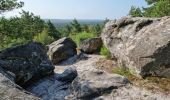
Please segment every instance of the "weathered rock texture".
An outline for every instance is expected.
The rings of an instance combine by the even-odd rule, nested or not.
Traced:
[[[14,83],[14,77],[13,77],[2,69],[0,65],[0,100],[40,100],[40,98],[34,96],[30,93],[29,93],[24,90],[19,86]]]
[[[104,71],[98,69],[98,66],[96,66],[96,61],[97,63],[99,59],[104,58],[99,55],[87,55],[81,54],[77,56],[77,60],[73,57],[65,61],[64,60],[60,66],[59,63],[56,67],[55,65],[55,71],[54,69],[55,74],[48,77],[46,77],[40,80],[34,84],[28,87],[27,90],[44,100],[169,100],[170,96],[170,95],[166,95],[162,93],[157,93],[145,90],[146,89],[139,88],[131,84],[130,85],[128,79],[124,77],[116,74],[110,74]],[[72,62],[73,66],[69,66]],[[76,75],[77,75],[76,79],[74,79]]]
[[[119,20],[116,20],[108,22],[105,27],[102,34],[102,39],[107,48],[111,51],[112,55],[116,58],[120,64],[127,67],[131,69],[138,74],[142,75],[143,77],[149,75],[165,77],[170,77],[169,71],[166,71],[170,69],[170,17],[164,17],[160,19],[140,18],[134,18],[126,17]]]
[[[103,44],[101,38],[89,38],[91,39],[87,39],[81,42],[80,47],[80,49],[85,53],[89,53],[87,54],[94,53],[95,53],[101,50],[99,49],[101,48]]]
[[[61,69],[63,68],[57,69],[56,67],[55,74],[48,77],[44,78],[33,84],[28,87],[27,90],[39,97],[41,97],[42,100],[65,100],[65,96],[68,96],[69,95],[71,91],[69,91],[69,88],[71,83],[77,75],[77,72],[74,67],[69,67],[71,68],[65,68]]]
[[[85,71],[80,74],[79,74],[78,78],[73,81],[72,86],[72,90],[74,94],[77,99],[84,99],[82,100],[87,99],[85,100],[93,99],[99,96],[103,95],[107,93],[109,94],[110,93],[115,89],[117,89],[124,86],[130,82],[124,77],[119,75],[113,74],[109,74],[99,70],[91,70],[93,71],[88,70],[90,71]]]
[[[48,58],[47,53],[46,55],[46,50],[45,46],[44,46],[40,43],[34,42],[30,42],[30,43],[23,45],[7,49],[0,51],[0,65],[4,70],[9,72],[14,78],[16,83],[20,85],[25,85],[28,83],[29,83],[34,80],[39,79],[52,73],[53,73],[53,71],[54,67],[52,63]]]
[[[49,49],[47,54],[49,55],[50,61],[51,59],[53,63],[56,64],[63,60],[65,60],[72,56],[76,55],[77,53],[76,49],[77,47],[73,40],[69,38],[63,37],[65,38],[59,39],[59,40],[52,43],[53,44],[48,45],[48,49]]]

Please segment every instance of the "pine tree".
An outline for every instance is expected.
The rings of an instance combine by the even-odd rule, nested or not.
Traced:
[[[71,23],[72,32],[73,34],[82,32],[82,30],[81,26],[77,20],[75,18]]]
[[[130,12],[129,10],[129,14],[133,17],[142,17],[142,12],[140,8],[139,7],[137,8],[134,6],[132,6]]]
[[[60,32],[57,30],[53,23],[49,20],[47,23],[48,25],[48,29],[49,35],[55,39],[59,39],[61,36]]]
[[[4,13],[4,12],[13,10],[14,9],[20,8],[25,4],[22,2],[18,2],[18,0],[0,0],[0,14]]]
[[[149,17],[157,17],[170,16],[170,0],[144,0],[147,2],[148,6],[149,7],[144,8],[144,6],[142,9],[132,6],[132,7],[129,14],[132,16],[137,17],[142,17],[140,16]]]

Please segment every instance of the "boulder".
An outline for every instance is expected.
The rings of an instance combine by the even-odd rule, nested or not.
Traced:
[[[57,74],[55,78],[59,81],[66,82],[72,82],[77,76],[77,70],[75,68],[69,67],[69,68],[65,70],[62,74]]]
[[[81,42],[80,47],[81,51],[83,51],[85,53],[92,54],[90,53],[95,53],[101,50],[99,49],[101,48],[103,44],[101,38],[89,38],[91,39],[87,39]]]
[[[136,17],[138,18],[128,17],[124,17],[123,19],[111,21],[106,24],[101,36],[103,41],[106,46],[110,51],[115,58],[117,58],[118,61],[120,65],[128,67],[130,69],[139,76],[140,75],[143,77],[150,76],[170,77],[167,75],[170,75],[166,70],[170,68],[170,21],[170,17],[156,18],[142,18]]]
[[[2,51],[0,51],[0,66],[5,70],[15,77],[15,81],[17,84],[23,86],[28,84],[26,83],[29,83],[37,79],[39,79],[43,77],[53,73],[54,67],[52,63],[49,59],[46,53],[46,48],[40,43],[35,42],[31,42],[29,43],[24,45],[18,46],[11,48],[6,49]]]
[[[3,69],[2,69],[0,65],[0,100],[39,100],[41,99],[37,97],[28,92],[27,92],[24,90],[19,86],[14,83],[14,77],[13,77],[9,74]]]
[[[115,74],[111,74],[98,70],[94,70],[92,71],[85,71],[80,74],[79,75],[73,82],[72,84],[71,91],[75,94],[73,94],[76,99],[89,100],[91,100],[97,97],[102,95],[111,93],[114,89],[115,89],[115,90],[128,84],[129,83],[128,79],[122,76]]]
[[[73,56],[77,54],[76,48],[77,48],[76,44],[75,43],[72,39],[64,37],[65,38],[59,39],[59,40],[52,43],[53,44],[48,45],[48,53],[47,53],[50,59],[50,61],[51,59],[53,63],[56,64]]]

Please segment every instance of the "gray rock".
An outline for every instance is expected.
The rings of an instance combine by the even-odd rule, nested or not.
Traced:
[[[27,92],[21,88],[21,87],[15,84],[13,80],[14,80],[14,77],[13,77],[4,71],[5,70],[1,68],[1,65],[0,67],[0,100],[40,100],[40,98],[39,98],[28,92]]]
[[[129,83],[128,79],[125,78],[125,77],[115,74],[109,74],[102,71],[86,71],[82,73],[73,81],[71,91],[73,91],[74,94],[77,99],[84,99],[82,100],[86,99],[89,100],[90,98],[90,100],[99,96],[102,95],[111,93],[114,90],[112,89],[117,89],[123,86],[124,86]]]
[[[62,72],[62,74],[59,70],[55,70],[55,74],[44,78],[31,85],[27,88],[28,91],[35,94],[44,100],[65,100],[65,96],[68,96],[69,95],[71,91],[69,91],[70,85],[73,80],[74,80],[77,75],[77,72],[75,68],[69,67],[70,68],[65,68]]]
[[[132,70],[132,71],[138,75],[140,74],[143,77],[151,75],[154,76],[162,76],[164,77],[163,73],[165,70],[170,68],[170,38],[170,17],[164,17],[160,19],[142,18],[136,18],[126,17],[119,20],[111,21],[107,23],[102,33],[102,39],[107,48],[108,48],[114,57],[117,58],[118,62],[122,65],[127,67]],[[164,76],[170,75],[165,72],[167,74]]]
[[[0,66],[4,69],[9,72],[14,73],[16,83],[23,86],[23,85],[27,85],[27,83],[29,83],[37,79],[39,79],[43,77],[53,73],[54,67],[51,61],[49,60],[47,55],[46,52],[45,46],[44,46],[40,43],[34,42],[30,42],[30,43],[23,45],[11,48],[6,49],[2,51],[0,51]]]
[[[56,79],[59,81],[68,82],[72,82],[77,76],[77,72],[75,68],[68,67],[70,68],[67,69],[61,74],[56,75]]]
[[[99,49],[101,48],[103,44],[101,38],[89,38],[91,39],[87,39],[81,42],[80,47],[81,51],[83,51],[85,53],[92,54],[90,53],[95,53],[101,50]]]
[[[63,37],[65,38],[59,39],[59,40],[52,43],[53,44],[48,45],[48,50],[49,48],[47,55],[48,53],[48,55],[50,59],[55,64],[59,63],[60,61],[68,59],[68,58],[73,56],[77,54],[76,47],[77,49],[77,47],[73,40],[69,38]]]

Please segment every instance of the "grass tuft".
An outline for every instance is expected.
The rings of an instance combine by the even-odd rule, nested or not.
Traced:
[[[104,57],[107,59],[111,59],[111,54],[109,50],[104,46],[103,46],[100,51],[100,55],[106,56]]]

